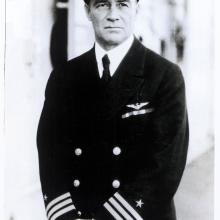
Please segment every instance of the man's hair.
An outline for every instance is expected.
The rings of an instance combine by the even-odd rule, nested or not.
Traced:
[[[90,1],[91,0],[84,0],[84,2],[88,5]],[[136,1],[139,2],[139,0]]]

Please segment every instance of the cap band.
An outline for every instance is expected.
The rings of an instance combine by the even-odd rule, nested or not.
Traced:
[[[87,4],[89,4],[90,0],[85,0],[83,1]],[[139,2],[139,0],[136,1]]]

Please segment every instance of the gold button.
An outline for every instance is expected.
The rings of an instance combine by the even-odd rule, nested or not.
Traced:
[[[115,148],[114,146],[113,153],[116,157],[117,156],[121,154],[121,148],[117,146]]]
[[[76,156],[80,156],[82,153],[82,149],[78,148],[75,149],[75,154]]]
[[[118,180],[114,180],[112,183],[113,188],[117,188],[116,189],[120,187],[120,181]]]
[[[76,179],[76,181],[75,179],[73,183],[74,187],[79,187],[80,185],[80,181]]]

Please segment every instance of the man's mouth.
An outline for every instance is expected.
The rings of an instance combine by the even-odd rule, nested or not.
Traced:
[[[122,27],[116,27],[118,26],[114,27],[112,26],[108,26],[104,28],[107,29],[122,29]]]

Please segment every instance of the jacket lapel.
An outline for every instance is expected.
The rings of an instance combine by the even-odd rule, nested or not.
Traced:
[[[144,72],[145,62],[146,50],[140,42],[135,38],[135,39],[130,49],[125,57],[122,61],[115,73],[107,89],[107,95],[108,103],[106,113],[107,118],[110,118],[116,114],[125,104],[129,102],[129,99],[136,97],[138,102],[138,93],[142,86],[144,82]]]

